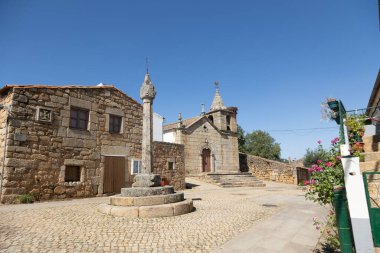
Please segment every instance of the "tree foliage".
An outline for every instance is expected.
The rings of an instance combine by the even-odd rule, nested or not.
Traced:
[[[303,165],[306,167],[310,167],[314,164],[316,164],[318,160],[325,160],[327,157],[328,156],[327,151],[319,147],[313,150],[308,148],[304,157]]]
[[[257,130],[250,133],[244,133],[244,130],[238,125],[239,151],[244,152],[248,154],[254,155],[273,160],[280,160],[281,151],[280,144],[276,143],[274,138],[270,136],[267,132],[261,130]]]
[[[244,152],[242,153],[246,152],[245,147],[245,133],[241,126],[239,125],[237,126],[238,142],[238,146],[239,152]]]

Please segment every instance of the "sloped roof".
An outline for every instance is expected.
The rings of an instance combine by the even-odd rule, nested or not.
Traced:
[[[55,85],[37,84],[26,84],[28,85],[22,84],[7,84],[1,88],[0,91],[0,95],[9,90],[10,89],[28,89],[37,88],[58,89],[112,89],[116,90],[120,92],[138,104],[141,105],[141,103],[140,103],[122,91],[117,88],[113,85],[97,85],[93,86],[75,85],[65,85],[59,86]]]
[[[193,124],[197,121],[202,118],[202,116],[198,116],[196,117],[195,117],[183,120],[182,123],[185,128]],[[178,122],[174,122],[176,123],[171,123],[163,126],[163,131],[167,131],[172,130],[178,127]]]

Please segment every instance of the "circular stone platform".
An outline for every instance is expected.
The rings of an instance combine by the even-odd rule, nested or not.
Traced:
[[[165,204],[161,205],[141,206],[116,206],[108,204],[102,204],[98,206],[98,211],[105,214],[118,217],[143,218],[151,218],[164,217],[175,216],[190,213],[193,209],[193,204],[192,200],[185,200],[175,203]]]
[[[193,204],[192,200],[184,200],[184,193],[179,192],[179,193],[174,192],[174,188],[171,186],[166,186],[162,187],[145,187],[121,188],[121,194],[110,197],[110,204],[102,204],[98,206],[98,211],[105,214],[120,217],[143,218],[164,217],[181,215],[193,211]]]

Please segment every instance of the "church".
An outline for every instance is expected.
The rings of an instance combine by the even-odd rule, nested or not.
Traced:
[[[216,90],[209,112],[202,111],[201,115],[187,119],[183,119],[180,112],[177,122],[163,126],[163,137],[165,142],[175,143],[184,145],[185,151],[185,171],[187,176],[193,175],[212,174],[218,174],[239,173],[239,167],[238,137],[237,132],[237,107],[226,107],[220,94],[219,85],[215,82]]]

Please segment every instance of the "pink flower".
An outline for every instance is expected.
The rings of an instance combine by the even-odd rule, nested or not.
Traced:
[[[339,142],[339,138],[337,137],[332,140],[331,141],[332,144],[334,145],[338,143]]]
[[[326,162],[326,166],[328,167],[332,167],[333,165],[333,163],[331,162]]]
[[[319,140],[316,142],[320,145],[322,142],[323,141]]]
[[[304,181],[304,185],[309,185],[310,183],[310,181],[306,180]]]
[[[318,161],[317,159],[317,164],[321,164],[322,162],[323,161],[319,159]]]
[[[336,158],[337,160],[341,160],[341,156],[337,156]]]

